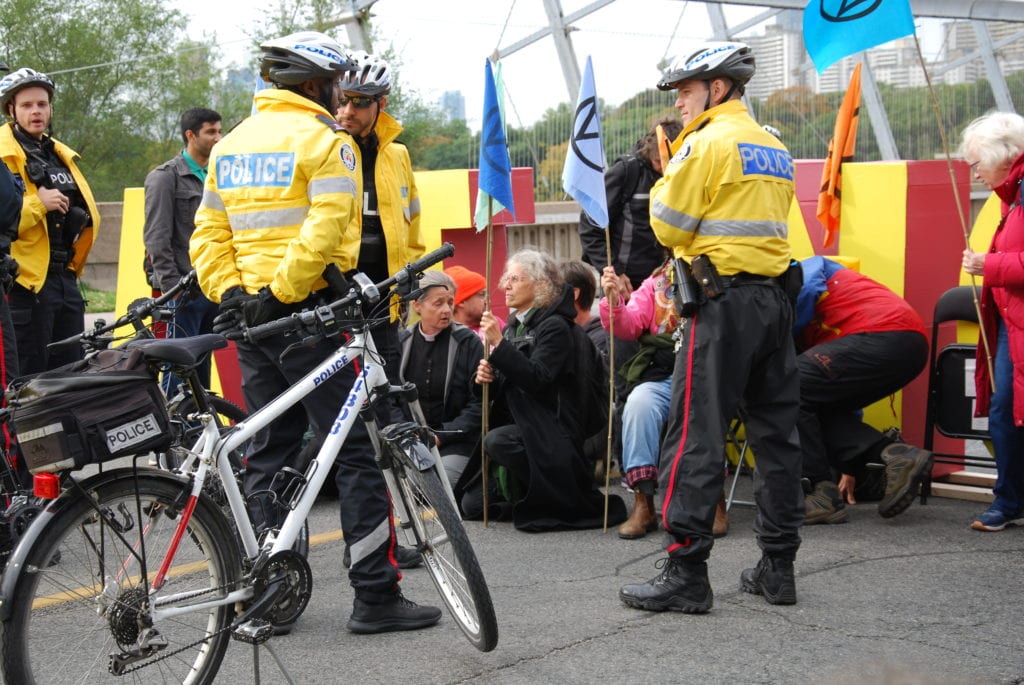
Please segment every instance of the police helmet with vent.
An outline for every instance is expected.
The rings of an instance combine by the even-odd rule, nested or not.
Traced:
[[[355,51],[350,54],[356,65],[355,69],[343,75],[339,81],[340,87],[344,91],[372,97],[387,95],[391,88],[391,71],[387,61],[379,57],[369,54],[364,51]]]
[[[746,44],[735,42],[709,42],[684,59],[676,58],[663,73],[661,81],[656,86],[661,90],[671,90],[683,81],[693,79],[708,81],[718,78],[728,78],[739,88],[742,94],[742,89],[755,73],[755,59],[752,51]]]
[[[52,99],[55,89],[55,83],[46,75],[29,68],[22,68],[3,76],[0,80],[0,111],[6,113],[16,93],[28,87],[35,86],[44,88]]]
[[[306,81],[319,78],[335,79],[354,68],[354,64],[343,47],[338,43],[323,33],[311,31],[303,31],[265,42],[260,45],[260,73],[263,80],[282,86],[297,86]]]

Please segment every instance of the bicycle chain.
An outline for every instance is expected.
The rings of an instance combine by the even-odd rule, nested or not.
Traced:
[[[236,620],[224,628],[191,643],[185,645],[173,651],[167,652],[163,652],[158,656],[142,663],[134,664],[123,669],[119,675],[125,675],[150,666],[209,641],[223,633],[228,631],[232,631],[243,623]],[[191,596],[190,599],[222,590],[226,590],[230,586],[223,586],[213,588]]]

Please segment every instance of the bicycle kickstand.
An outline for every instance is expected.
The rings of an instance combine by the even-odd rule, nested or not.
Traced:
[[[267,650],[275,662],[288,684],[289,685],[295,685],[295,681],[292,679],[285,666],[269,643],[263,643],[263,647]],[[261,644],[253,643],[254,685],[260,685],[260,665],[259,652]]]

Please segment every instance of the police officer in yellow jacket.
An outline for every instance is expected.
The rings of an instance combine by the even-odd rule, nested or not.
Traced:
[[[424,254],[425,248],[420,230],[419,198],[408,149],[396,139],[402,130],[401,125],[385,111],[391,86],[391,72],[387,61],[362,51],[349,53],[355,67],[339,79],[340,96],[336,113],[338,122],[359,146],[362,184],[362,220],[357,269],[378,282]],[[373,327],[372,333],[378,351],[383,358],[385,371],[392,383],[401,384],[398,370],[400,363],[398,301],[392,304],[389,323]],[[419,566],[421,559],[414,549],[398,546],[395,555],[401,569]],[[368,449],[370,444],[368,436],[360,423],[350,435],[344,449]],[[381,416],[384,425],[402,419],[397,415],[393,417]]]
[[[50,342],[75,335],[84,329],[85,304],[78,283],[99,227],[99,215],[90,189],[77,165],[77,153],[49,135],[55,84],[48,76],[29,68],[21,68],[0,79],[0,110],[13,120],[0,128],[0,156],[11,172],[21,180],[25,189],[17,240],[12,243],[11,254],[19,266],[19,274],[8,296],[18,349],[18,367],[21,374],[38,373],[82,358],[82,349],[75,345],[51,352],[46,348]]]
[[[321,274],[330,263],[345,271],[355,267],[359,248],[360,196],[359,157],[352,140],[333,119],[338,97],[337,79],[353,67],[343,47],[320,32],[300,32],[261,44],[261,77],[275,86],[255,96],[257,112],[224,137],[212,150],[207,180],[189,252],[205,296],[221,305],[215,328],[228,332],[240,317],[250,327],[317,303],[317,291],[326,286]],[[342,532],[353,553],[349,579],[355,590],[354,610],[346,627],[354,632],[369,633],[420,628],[435,624],[441,616],[437,607],[420,607],[404,598],[398,586],[399,573],[393,558],[394,535],[390,505],[383,478],[370,450],[347,450],[338,457]],[[267,505],[273,475],[296,459],[307,420],[320,437],[328,433],[355,376],[350,366],[307,396],[302,406],[287,413],[254,439],[247,457],[245,488],[256,523],[275,527],[279,513]],[[299,379],[335,349],[328,343],[282,356],[290,341],[280,334],[256,344],[237,342],[246,401],[251,411],[259,409]]]
[[[693,270],[695,301],[679,304],[691,314],[679,328],[669,421],[662,449],[660,470],[664,497],[662,521],[668,534],[667,559],[660,574],[648,582],[623,586],[619,597],[629,606],[647,610],[704,613],[712,608],[713,598],[707,572],[716,503],[722,493],[724,441],[728,423],[742,406],[746,430],[756,455],[755,487],[758,510],[755,527],[763,558],[740,576],[742,590],[763,596],[771,604],[796,603],[793,563],[800,542],[799,529],[803,519],[803,496],[800,484],[801,455],[796,428],[799,405],[799,384],[792,341],[791,260],[787,237],[787,218],[794,191],[792,158],[780,141],[755,123],[740,98],[756,67],[748,45],[714,41],[664,71],[659,89],[679,91],[676,104],[685,125],[663,177],[651,192],[651,224],[656,236],[684,262],[676,271],[680,280]]]

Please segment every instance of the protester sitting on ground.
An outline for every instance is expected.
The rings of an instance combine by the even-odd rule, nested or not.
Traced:
[[[594,352],[592,344],[574,322],[573,291],[565,284],[552,257],[536,250],[523,248],[509,259],[501,280],[508,307],[516,309],[503,334],[494,316],[484,312],[481,324],[486,344],[493,346],[489,359],[479,363],[475,380],[481,384],[490,384],[492,402],[490,421],[491,429],[484,439],[487,456],[505,473],[498,478],[504,498],[513,503],[513,524],[521,530],[536,531],[564,528],[590,528],[602,526],[604,506],[602,495],[593,485],[593,474],[584,461],[581,446],[588,429],[587,424],[596,408],[584,400],[588,392]],[[627,515],[621,499],[613,496],[609,504],[608,523],[619,524]],[[469,492],[464,500],[464,511],[470,512]]]
[[[609,335],[601,324],[600,318],[593,315],[592,310],[597,288],[597,280],[593,268],[580,260],[563,260],[560,264],[560,271],[565,281],[573,291],[576,324],[581,327],[600,354],[603,374],[600,380],[604,390],[604,410],[607,417],[607,407],[609,351]],[[600,429],[585,439],[583,447],[584,457],[587,462],[595,467],[595,479],[600,484],[604,482],[608,450],[608,425],[606,420]],[[613,444],[613,458],[621,459],[621,450]]]
[[[931,453],[902,442],[897,435],[883,433],[863,421],[862,408],[897,392],[915,378],[927,364],[928,344],[922,320],[907,302],[879,282],[827,258],[817,256],[801,261],[805,280],[798,299],[794,332],[797,345],[801,397],[798,427],[803,456],[803,474],[813,490],[805,497],[806,524],[841,523],[849,520],[844,502],[881,497],[877,510],[882,517],[897,516],[910,506],[933,462]],[[872,464],[879,474],[884,465],[884,495],[872,474]]]
[[[985,277],[980,298],[980,321],[989,347],[979,344],[975,372],[976,416],[989,415],[988,427],[994,449],[997,477],[993,492],[996,499],[971,524],[973,529],[986,532],[1002,531],[1007,525],[1024,525],[1024,363],[1024,301],[1021,296],[1024,282],[1024,210],[1021,205],[1024,174],[1024,118],[1015,113],[994,112],[973,121],[964,129],[960,150],[976,178],[993,191],[1001,199],[1003,216],[987,253],[975,253],[968,248],[963,252],[962,267],[968,274]]]
[[[467,327],[483,339],[480,329],[480,323],[487,301],[487,283],[484,276],[459,265],[445,269],[445,273],[453,280],[456,286],[454,303],[453,320]],[[499,324],[503,327],[505,322],[498,318]]]
[[[594,316],[592,311],[597,289],[597,280],[593,268],[579,260],[564,260],[560,265],[560,271],[565,281],[573,290],[575,314],[574,322],[580,326],[602,354],[607,366],[607,360],[609,337],[599,318]]]
[[[404,329],[400,337],[401,358],[399,372],[403,381],[410,381],[416,385],[420,403],[429,427],[434,431],[436,442],[450,485],[456,485],[472,455],[477,451],[481,430],[481,401],[474,384],[477,365],[483,355],[482,343],[476,335],[466,327],[452,321],[453,298],[457,292],[455,282],[441,270],[426,271],[420,281],[421,293],[411,305],[420,320]]]
[[[626,484],[635,494],[633,513],[617,532],[624,540],[641,538],[658,527],[654,498],[657,487],[661,437],[667,420],[671,397],[672,374],[675,362],[673,335],[680,322],[669,293],[671,284],[669,276],[670,261],[666,261],[630,295],[628,279],[610,267],[604,268],[601,283],[606,296],[599,302],[600,320],[605,327],[609,326],[609,310],[614,320],[616,339],[639,341],[638,353],[622,363],[619,373],[625,382],[625,402],[622,420],[623,462]],[[723,495],[716,510],[713,534],[719,538],[728,532],[729,522]]]

